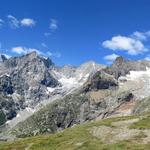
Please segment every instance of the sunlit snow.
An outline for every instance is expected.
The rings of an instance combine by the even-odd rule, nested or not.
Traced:
[[[130,73],[125,76],[121,76],[119,79],[120,83],[119,81],[119,86],[121,90],[130,90],[131,93],[131,90],[134,95],[138,100],[150,96],[150,92],[149,94],[150,88],[150,68],[147,67],[145,71],[130,71]]]
[[[130,71],[130,74],[127,74],[126,77],[127,80],[135,80],[139,78],[145,77],[146,76],[150,78],[150,67],[149,69],[147,66],[146,71]]]

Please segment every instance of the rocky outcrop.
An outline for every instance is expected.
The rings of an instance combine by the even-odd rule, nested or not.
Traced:
[[[11,97],[4,95],[0,94],[0,112],[1,116],[0,118],[4,121],[1,121],[1,122],[0,126],[1,125],[6,122],[6,121],[11,119],[17,115],[17,110],[18,112],[20,108],[21,110],[21,102],[19,103],[18,101],[18,104],[16,103],[15,102]],[[20,103],[20,107],[19,105]]]
[[[93,75],[93,76],[89,78],[87,82],[83,85],[83,91],[87,92],[92,91],[94,91],[104,89],[109,89],[116,88],[118,84],[116,79],[114,78],[112,78],[114,77],[110,75],[105,73],[104,71],[99,71],[97,72]]]

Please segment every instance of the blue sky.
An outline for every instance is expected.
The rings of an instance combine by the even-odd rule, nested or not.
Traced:
[[[42,55],[48,56],[58,65],[70,64],[77,65],[89,60],[93,60],[98,63],[109,64],[118,56],[121,55],[129,59],[145,59],[150,60],[150,0],[12,0],[0,0],[0,48],[1,52],[11,56],[21,55],[31,51],[35,50]]]

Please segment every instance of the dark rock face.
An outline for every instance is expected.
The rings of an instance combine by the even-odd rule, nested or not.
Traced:
[[[6,116],[2,110],[0,110],[0,126],[4,124],[6,121]]]
[[[117,87],[118,83],[117,84],[117,80],[116,80],[111,76],[102,71],[99,71],[96,73],[90,78],[89,79],[84,85],[83,87],[83,91],[87,92],[90,91],[94,91],[102,89],[108,89]]]
[[[6,95],[0,94],[0,111],[1,113],[0,114],[4,117],[0,118],[3,119],[3,123],[7,122],[6,121],[11,119],[16,116],[17,112],[21,107],[19,107],[19,104],[15,103],[13,99],[10,97]],[[2,121],[1,124],[2,126]]]
[[[46,86],[49,87],[55,87],[59,84],[52,76],[49,72],[45,72],[44,74],[44,78],[41,80],[41,84]]]
[[[1,55],[1,61],[3,62],[7,60],[6,56],[5,55]]]
[[[14,90],[13,91],[12,81],[11,83],[11,78],[5,75],[2,77],[0,77],[0,93],[8,94],[12,94]]]

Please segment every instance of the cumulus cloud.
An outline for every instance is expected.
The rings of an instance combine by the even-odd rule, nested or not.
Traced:
[[[16,46],[18,47],[14,47],[10,50],[12,50],[12,52],[19,54],[26,54],[30,52],[36,51],[36,52],[41,55],[44,54],[40,51],[34,48],[28,48],[20,46]]]
[[[21,25],[27,27],[32,27],[36,25],[34,24],[36,24],[34,20],[30,18],[25,18],[20,21]]]
[[[9,15],[7,16],[9,23],[10,27],[13,29],[19,28],[19,20],[15,17],[11,15]]]
[[[57,20],[53,19],[51,19],[49,27],[52,31],[54,31],[58,28],[58,24]]]
[[[111,40],[107,40],[102,43],[103,47],[110,49],[114,51],[126,51],[128,54],[133,55],[141,54],[142,53],[148,51],[148,49],[146,48],[141,40],[131,37],[123,36],[120,35],[112,37],[112,39]]]

